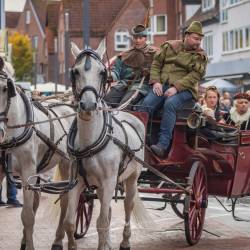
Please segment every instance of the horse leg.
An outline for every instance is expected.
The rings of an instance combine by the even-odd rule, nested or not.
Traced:
[[[36,212],[38,208],[40,201],[40,196],[38,192],[34,192],[34,200],[33,204],[34,218],[36,213]],[[26,248],[26,238],[25,227],[23,230],[23,237],[21,242],[21,246],[20,250],[25,250]]]
[[[98,245],[98,250],[108,250],[112,249],[111,247],[111,243],[110,239],[109,230],[111,218],[111,209],[110,204],[113,196],[113,192],[115,188],[116,183],[112,183],[112,181],[108,181],[108,182],[103,183],[103,187],[97,189],[97,194],[100,201],[101,206],[100,207],[100,212],[99,216],[97,220],[97,229],[99,238]]]
[[[130,223],[131,213],[133,209],[134,205],[134,201],[137,190],[137,180],[138,176],[135,174],[132,175],[126,179],[125,183],[126,187],[126,196],[124,200],[125,220],[125,224],[123,232],[123,239],[120,245],[120,250],[130,250],[130,244],[129,240],[131,236],[131,228]]]
[[[23,236],[21,244],[21,250],[25,249],[28,250],[34,250],[33,237],[33,229],[35,221],[34,202],[34,192],[29,190],[25,190],[24,188],[23,193],[23,206],[22,210],[21,215],[22,222],[24,227],[23,232]]]
[[[82,178],[78,176],[79,181],[77,185],[68,193],[68,206],[65,218],[63,223],[63,227],[67,235],[68,239],[68,250],[76,250],[77,248],[76,242],[74,237],[75,229],[75,225],[76,221],[75,220],[77,208],[79,201],[80,193],[82,192],[83,188]]]
[[[61,196],[60,201],[61,212],[60,214],[59,223],[56,232],[56,237],[52,245],[52,246],[51,250],[62,250],[63,248],[63,243],[62,241],[65,235],[65,233],[63,223],[64,219],[66,215],[67,210],[68,198],[68,193],[66,193]],[[60,177],[61,175],[62,180],[64,180],[68,179],[69,175],[68,173],[69,171],[69,163],[65,164],[61,160],[59,167]]]

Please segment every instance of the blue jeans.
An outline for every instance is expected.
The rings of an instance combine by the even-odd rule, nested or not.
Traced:
[[[17,200],[16,196],[17,194],[17,190],[14,184],[11,183],[7,180],[6,179],[7,185],[7,197],[8,201],[13,201]],[[2,201],[2,188],[0,184],[0,201]]]
[[[167,150],[171,141],[172,135],[176,120],[176,114],[177,110],[182,108],[183,104],[187,101],[193,99],[191,92],[187,90],[181,91],[174,95],[170,97],[162,96],[158,96],[154,93],[152,89],[150,89],[149,93],[144,99],[141,104],[141,106],[138,111],[148,112],[151,116],[158,110],[163,106],[163,115],[161,121],[158,143],[165,149]],[[169,88],[169,84],[163,84],[163,93]]]

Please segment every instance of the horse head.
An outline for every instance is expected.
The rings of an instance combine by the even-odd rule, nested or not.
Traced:
[[[105,87],[107,75],[107,70],[102,60],[104,54],[106,49],[105,38],[98,46],[97,50],[85,49],[82,51],[78,48],[76,44],[72,43],[72,53],[75,58],[75,62],[73,66],[70,71],[70,75],[71,79],[73,92],[78,105],[80,118],[90,120],[92,114],[97,108],[98,104],[102,98],[105,91]]]
[[[6,133],[6,127],[8,119],[8,112],[10,107],[11,99],[16,96],[16,90],[15,85],[12,79],[4,70],[4,66],[6,66],[3,59],[1,57],[0,62],[0,144],[4,141]]]

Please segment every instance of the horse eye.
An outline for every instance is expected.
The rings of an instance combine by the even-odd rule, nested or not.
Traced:
[[[4,86],[3,89],[4,94],[7,90],[7,86]]]

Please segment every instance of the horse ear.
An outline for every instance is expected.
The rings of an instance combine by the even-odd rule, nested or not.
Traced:
[[[99,58],[103,59],[103,57],[106,51],[106,38],[104,38],[100,43],[96,51],[96,53],[101,57]]]
[[[78,58],[77,57],[80,53],[81,51],[78,47],[74,42],[71,42],[71,51],[74,57],[74,58]]]
[[[16,96],[16,92],[15,85],[12,79],[8,78],[7,81],[8,96],[8,98],[11,98]]]
[[[0,57],[0,71],[3,71],[4,65],[4,61],[2,57]]]

